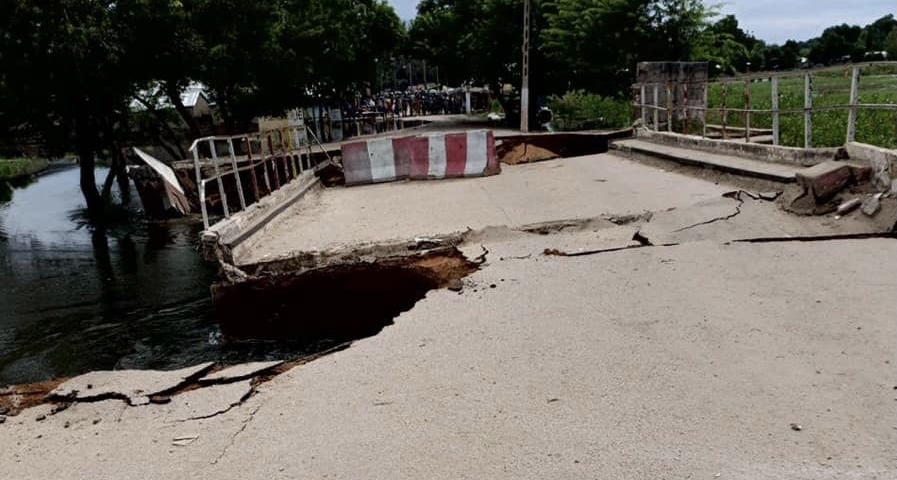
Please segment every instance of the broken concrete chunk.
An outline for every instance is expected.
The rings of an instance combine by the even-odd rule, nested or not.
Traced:
[[[254,377],[258,375],[281,365],[285,362],[282,361],[270,361],[266,362],[255,362],[232,366],[213,373],[208,374],[199,380],[200,383],[226,383],[238,381]]]
[[[852,177],[850,167],[844,163],[828,161],[806,169],[796,172],[795,177],[797,182],[818,201],[828,199],[848,185]]]
[[[838,207],[837,212],[838,215],[844,215],[851,212],[860,206],[862,202],[859,198],[855,198],[844,202]]]
[[[868,216],[875,216],[881,209],[880,195],[874,195],[869,197],[862,203],[861,208],[862,213]]]
[[[110,398],[120,398],[127,401],[132,406],[148,404],[151,396],[174,390],[209,370],[214,363],[209,362],[195,366],[173,371],[153,371],[131,370],[91,372],[68,380],[51,392],[50,397],[61,397],[72,400],[85,401],[98,400]]]

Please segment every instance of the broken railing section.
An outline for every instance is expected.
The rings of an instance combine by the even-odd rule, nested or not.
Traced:
[[[748,143],[768,143],[781,146],[781,117],[787,115],[803,116],[804,148],[814,148],[813,121],[815,113],[842,111],[849,112],[845,127],[845,143],[855,142],[858,112],[881,110],[897,112],[897,104],[880,104],[860,103],[859,88],[863,69],[879,69],[883,67],[897,67],[897,62],[887,61],[792,72],[753,74],[711,81],[707,79],[706,63],[690,62],[644,62],[639,65],[639,82],[634,87],[637,98],[633,106],[639,111],[642,126],[653,131],[699,135],[704,138],[741,139]],[[814,79],[821,73],[846,71],[850,77],[850,96],[847,104],[827,105],[814,105],[814,101],[822,92],[814,87]],[[781,108],[780,80],[789,78],[803,78],[803,108]],[[755,108],[750,86],[758,82],[769,82],[771,91],[770,108]],[[712,85],[719,85],[720,107],[710,108],[708,92]],[[753,121],[760,115],[771,116],[771,128],[757,128]],[[731,107],[731,99],[742,97],[741,107]],[[708,114],[720,119],[720,124],[709,124]],[[733,117],[740,117],[733,125]]]
[[[312,158],[313,149],[316,144],[330,161],[329,155],[313,132],[306,127],[299,126],[231,136],[213,136],[196,139],[190,147],[192,154],[200,205],[204,226],[207,231],[212,224],[210,210],[219,206],[225,219],[237,211],[245,211],[247,207],[257,202],[315,168]],[[229,198],[225,178],[232,178],[235,185],[236,195],[232,193]],[[217,187],[217,194],[208,195],[207,188],[213,182]],[[212,165],[210,174],[206,174],[203,167],[208,164]]]

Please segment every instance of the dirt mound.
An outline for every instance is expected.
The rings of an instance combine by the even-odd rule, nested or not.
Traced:
[[[522,143],[515,146],[501,156],[500,161],[509,165],[513,165],[543,161],[561,158],[561,155],[541,147],[526,143]]]

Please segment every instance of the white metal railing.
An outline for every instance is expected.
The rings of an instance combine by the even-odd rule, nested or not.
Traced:
[[[224,179],[230,176],[234,177],[234,187],[237,193],[239,209],[243,211],[266,196],[271,194],[297,178],[303,173],[314,168],[312,141],[303,141],[303,133],[314,142],[330,161],[330,156],[316,135],[305,126],[280,128],[256,133],[249,133],[231,136],[209,136],[195,139],[189,148],[192,153],[198,193],[204,228],[208,230],[211,224],[206,188],[212,182],[216,183],[224,218],[231,218],[231,211]],[[241,173],[248,170],[251,190],[246,190]],[[203,175],[203,162],[210,164],[213,171],[212,175]],[[238,154],[234,141],[245,148],[245,154]],[[219,155],[219,144],[225,144],[224,161]],[[259,181],[259,175],[264,180],[263,186]],[[205,147],[205,156],[199,151]]]
[[[683,122],[683,133],[688,133],[689,112],[697,111],[702,126],[701,137],[707,137],[707,113],[718,113],[721,121],[721,135],[724,140],[729,138],[729,129],[741,131],[746,142],[751,142],[753,116],[757,114],[767,114],[772,116],[772,141],[774,145],[781,145],[781,116],[800,114],[804,115],[804,148],[813,148],[813,113],[848,110],[845,139],[847,143],[855,141],[858,112],[864,110],[884,110],[897,112],[897,104],[859,103],[859,88],[862,69],[873,67],[897,67],[897,62],[871,62],[859,64],[835,66],[811,70],[754,74],[710,81],[665,83],[648,82],[637,84],[639,99],[633,106],[639,110],[643,127],[660,132],[662,120],[666,122],[666,131],[673,132],[674,114]],[[814,78],[821,73],[847,71],[850,75],[850,96],[847,104],[814,106]],[[804,77],[804,108],[780,108],[779,82],[781,78]],[[756,81],[769,81],[771,85],[771,99],[770,108],[752,108],[751,84]],[[728,87],[733,84],[743,84],[744,108],[727,107]],[[709,85],[720,85],[722,107],[713,108],[708,107],[708,95]],[[700,88],[703,98],[701,105],[690,105],[688,98],[690,87],[693,92]],[[729,114],[743,114],[743,126],[737,127],[728,124]],[[681,92],[683,100],[679,106],[673,106],[674,100]],[[661,103],[661,94],[665,101]],[[667,118],[661,119],[661,114]]]

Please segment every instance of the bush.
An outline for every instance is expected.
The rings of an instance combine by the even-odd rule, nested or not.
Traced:
[[[48,161],[44,159],[39,159],[24,158],[20,159],[0,159],[0,180],[11,179],[32,175],[46,169],[48,165]]]
[[[553,113],[553,126],[560,131],[568,131],[598,129],[612,129],[629,127],[632,121],[632,108],[629,101],[621,99],[601,96],[581,91],[571,91],[561,97],[553,96],[549,99],[549,106]]]

